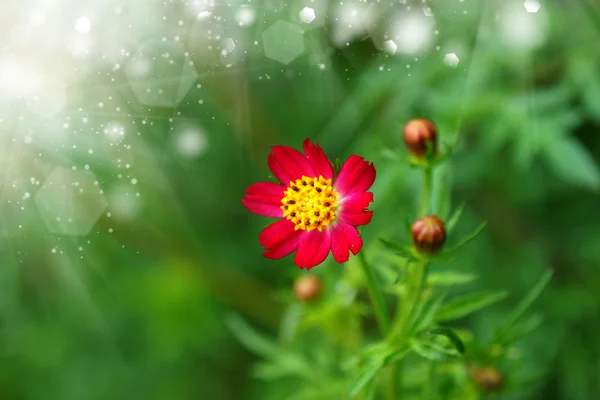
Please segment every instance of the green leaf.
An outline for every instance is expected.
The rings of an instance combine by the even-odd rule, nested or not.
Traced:
[[[553,272],[552,270],[548,269],[542,275],[536,284],[532,287],[528,293],[518,305],[508,318],[506,324],[507,327],[515,323],[527,310],[531,305],[540,295],[552,278]]]
[[[296,303],[292,303],[286,310],[283,315],[281,319],[280,332],[280,338],[282,342],[287,343],[292,342],[295,336],[300,322],[302,317],[303,305]]]
[[[488,222],[484,222],[478,226],[472,233],[468,235],[456,244],[446,251],[447,252],[445,253],[454,251],[463,246],[467,244],[471,241],[475,239],[483,230]]]
[[[492,292],[486,291],[467,294],[453,299],[441,307],[436,315],[436,321],[446,321],[461,318],[501,300],[507,296],[507,292],[503,291],[500,292],[496,291]]]
[[[509,316],[503,326],[498,329],[496,336],[499,343],[508,343],[524,336],[541,324],[542,320],[542,316],[536,315],[519,324],[518,322],[534,301],[538,298],[550,281],[554,272],[549,269],[544,272],[540,278]]]
[[[411,259],[416,259],[416,257],[413,248],[405,245],[401,245],[388,241],[384,239],[379,239],[382,244],[389,250],[403,257]]]
[[[520,322],[516,323],[508,330],[500,333],[497,338],[496,343],[502,345],[506,345],[522,338],[526,336],[539,327],[542,323],[544,319],[541,314],[535,314]]]
[[[412,350],[422,357],[434,361],[446,360],[446,359],[459,357],[462,355],[453,347],[447,347],[442,344],[437,342],[434,337],[426,337],[424,338],[416,338],[410,341]]]
[[[351,386],[350,391],[350,396],[354,397],[368,384],[374,379],[379,371],[383,366],[383,360],[378,360],[378,361],[368,365],[358,376],[355,380]]]
[[[453,271],[442,271],[438,272],[430,273],[428,277],[428,281],[429,285],[434,286],[439,286],[446,287],[464,284],[471,282],[477,278],[475,274],[464,273]]]
[[[578,141],[570,137],[558,137],[551,141],[545,148],[544,154],[549,165],[555,173],[558,176],[567,182],[580,186],[596,190],[600,187],[600,172],[597,166],[588,152]]]
[[[465,354],[465,347],[462,341],[458,336],[452,329],[446,328],[436,328],[427,332],[428,334],[435,335],[439,335],[447,337],[450,341],[456,350],[461,354]]]
[[[432,324],[438,311],[441,307],[449,289],[445,289],[437,292],[425,301],[415,314],[411,322],[411,332],[418,332],[424,330]]]
[[[264,357],[275,357],[281,350],[275,342],[258,333],[238,315],[233,314],[226,317],[225,323],[239,342],[249,350]]]
[[[407,344],[402,347],[398,349],[391,351],[387,357],[385,359],[384,366],[385,366],[400,360],[405,357],[409,352],[410,354],[411,349],[410,345]]]
[[[446,231],[448,234],[452,231],[459,220],[461,216],[465,206],[465,203],[462,203],[454,212],[446,224]]]

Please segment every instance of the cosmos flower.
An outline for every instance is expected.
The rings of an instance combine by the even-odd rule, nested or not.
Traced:
[[[281,183],[262,182],[251,185],[247,190],[242,202],[247,209],[259,215],[281,219],[266,227],[259,236],[259,242],[265,249],[264,256],[271,259],[278,259],[288,255],[295,251],[294,262],[298,267],[309,269],[323,262],[331,251],[335,260],[340,264],[349,260],[349,251],[356,255],[362,247],[363,243],[356,226],[367,225],[371,220],[373,212],[366,209],[373,200],[373,192],[367,192],[375,180],[376,172],[373,164],[365,161],[363,157],[352,155],[345,162],[336,176],[332,163],[328,160],[319,144],[315,145],[308,138],[303,143],[304,154],[292,148],[284,146],[274,146],[268,158],[268,164],[274,175]]]

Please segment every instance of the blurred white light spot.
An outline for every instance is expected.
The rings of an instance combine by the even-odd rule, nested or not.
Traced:
[[[175,42],[151,40],[143,43],[138,49],[136,54],[132,56],[124,67],[125,74],[137,99],[141,104],[158,107],[173,107],[180,103],[189,90],[196,83],[197,74],[190,59],[189,54],[180,42]]]
[[[415,14],[414,15],[401,18],[397,21],[392,29],[394,41],[396,44],[399,52],[408,54],[415,53],[424,49],[431,39],[433,27],[433,19],[423,15]]]
[[[109,122],[105,127],[103,132],[107,139],[112,142],[117,142],[123,139],[125,135],[125,128],[120,123],[116,122]]]
[[[239,26],[250,26],[255,22],[256,16],[255,12],[252,8],[246,7],[241,7],[241,8],[237,10],[235,18]]]
[[[394,54],[396,53],[398,47],[394,41],[392,40],[388,40],[383,43],[383,48],[387,53]]]
[[[300,20],[304,23],[310,23],[316,18],[314,9],[308,7],[304,7],[300,12],[299,14]]]
[[[175,139],[176,141],[176,147],[181,155],[189,158],[196,157],[204,153],[208,145],[205,135],[201,132],[192,128],[188,128],[178,133]]]
[[[516,49],[523,50],[531,50],[543,44],[546,39],[548,27],[547,20],[543,13],[533,13],[527,12],[520,7],[508,6],[501,13],[497,22],[497,26],[499,31],[499,37],[506,46]]]
[[[232,52],[235,48],[235,44],[232,38],[224,38],[221,43],[222,55],[226,56],[228,54]]]
[[[91,23],[89,19],[85,17],[80,17],[82,18],[77,19],[75,25],[75,30],[80,33],[84,34],[89,32],[91,28]]]
[[[528,13],[536,13],[541,7],[541,5],[538,0],[527,0],[524,2],[524,6]]]
[[[197,18],[199,20],[207,19],[211,14],[211,12],[207,11],[202,11],[198,13]]]
[[[283,20],[279,20],[262,33],[263,44],[265,56],[269,58],[277,61],[283,64],[289,64],[304,52],[304,45],[303,30],[298,26]]]
[[[342,2],[333,10],[334,18],[332,18],[332,40],[337,46],[341,46],[345,45],[353,39],[359,37],[363,37],[368,29],[374,22],[375,18],[373,8],[365,4],[359,3]]]
[[[426,6],[424,7],[423,8],[423,12],[425,16],[429,17],[434,16],[434,14],[431,8],[427,6]]]
[[[444,55],[444,63],[448,66],[455,68],[459,63],[459,59],[457,55],[454,53],[449,53]]]
[[[88,36],[83,36],[77,35],[72,37],[70,41],[70,47],[72,54],[76,56],[79,55],[84,55],[89,54],[91,45],[90,41]]]
[[[55,167],[34,197],[34,201],[49,231],[53,233],[82,236],[86,236],[107,207],[106,199],[97,186],[97,179],[91,171],[74,171],[67,168]]]
[[[45,77],[44,73],[39,66],[19,57],[14,56],[10,54],[0,55],[0,97],[5,94],[19,96],[27,96],[37,94],[43,86]]]

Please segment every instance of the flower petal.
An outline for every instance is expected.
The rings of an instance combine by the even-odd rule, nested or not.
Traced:
[[[328,255],[331,247],[331,229],[324,228],[320,233],[316,228],[303,234],[295,255],[294,260],[298,267],[309,269],[323,262]]]
[[[331,179],[333,176],[333,169],[332,165],[326,156],[324,152],[318,143],[316,146],[309,141],[311,140],[307,138],[303,144],[304,151],[306,158],[312,166],[316,177],[320,175],[327,179]]]
[[[334,258],[338,263],[342,263],[348,261],[349,257],[349,250],[355,255],[361,250],[363,243],[358,231],[355,227],[343,222],[338,222],[332,229],[331,248]]]
[[[291,182],[301,178],[303,175],[311,177],[316,175],[312,166],[303,154],[292,148],[285,146],[274,146],[268,158],[268,164],[271,170],[284,186],[288,186]]]
[[[289,219],[282,219],[266,227],[259,235],[259,243],[267,250],[273,249],[285,242],[291,239],[296,235],[296,231],[294,229],[294,225]]]
[[[267,251],[263,253],[263,256],[270,259],[278,259],[286,256],[298,248],[298,246],[303,237],[307,232],[303,230],[297,230],[286,239],[275,246],[271,248]]]
[[[344,197],[353,195],[353,194],[367,191],[372,185],[376,176],[376,172],[373,164],[364,160],[364,158],[356,155],[351,155],[342,167],[338,176],[334,184],[334,189]]]
[[[248,187],[242,201],[243,205],[250,211],[263,216],[280,218],[283,216],[283,212],[281,208],[281,201],[284,196],[284,192],[286,189],[284,186],[269,182],[259,182]]]
[[[360,192],[342,199],[342,208],[344,212],[351,213],[358,213],[366,210],[371,202],[373,202],[373,192]]]
[[[343,209],[336,216],[342,221],[350,225],[359,226],[366,225],[370,223],[372,218],[373,211],[364,211],[357,213],[350,213]]]

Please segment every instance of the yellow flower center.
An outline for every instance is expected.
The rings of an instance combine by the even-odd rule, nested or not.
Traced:
[[[326,179],[321,176],[317,178],[310,178],[302,175],[302,178],[290,183],[290,185],[285,192],[282,201],[283,216],[292,221],[295,225],[295,230],[301,229],[308,231],[316,229],[320,231],[335,219],[337,192],[334,191],[331,183],[332,179]]]

